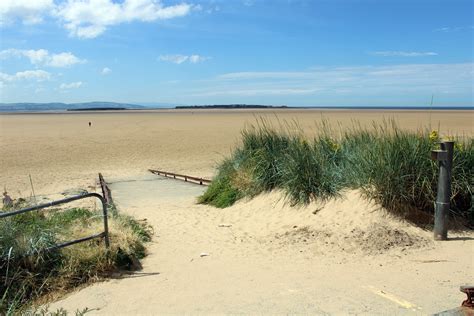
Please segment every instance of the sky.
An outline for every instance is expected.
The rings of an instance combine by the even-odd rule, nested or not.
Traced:
[[[0,102],[75,102],[106,101],[142,104],[257,104],[299,106],[429,106],[432,97],[435,106],[473,106],[474,74],[473,51],[474,39],[473,0],[465,0],[187,0],[0,0]]]

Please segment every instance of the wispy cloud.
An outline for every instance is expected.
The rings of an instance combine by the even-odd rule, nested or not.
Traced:
[[[371,52],[372,55],[381,56],[389,56],[410,57],[415,57],[432,56],[436,56],[439,54],[435,52],[426,52],[406,51],[374,51],[376,52]]]
[[[190,63],[195,64],[206,61],[206,60],[210,59],[210,57],[206,57],[194,54],[192,55],[182,55],[178,54],[176,55],[162,55],[157,58],[161,61],[169,62],[177,64],[181,64],[185,62],[189,62]]]
[[[284,88],[265,88],[257,89],[249,88],[247,89],[238,89],[226,91],[225,92],[221,91],[209,91],[196,94],[196,96],[207,96],[205,97],[214,96],[224,95],[243,96],[247,97],[251,96],[255,96],[264,95],[268,96],[289,95],[307,95],[317,93],[323,89],[317,88],[312,88],[302,89],[294,88],[290,89]]]
[[[243,79],[292,79],[296,78],[301,79],[310,77],[314,76],[314,72],[308,72],[310,71],[306,72],[241,72],[229,73],[223,74],[218,76],[218,79],[234,80]]]
[[[43,81],[48,80],[51,78],[51,74],[48,72],[41,70],[27,70],[25,71],[17,72],[13,74],[12,75],[0,72],[0,82],[10,82],[22,80],[30,80]]]
[[[76,89],[82,86],[84,84],[80,81],[76,82],[68,83],[63,83],[58,87],[62,90]]]
[[[104,75],[106,75],[112,72],[112,70],[110,68],[106,67],[105,67],[101,70],[101,74]]]
[[[26,50],[10,48],[5,50],[0,51],[0,59],[5,59],[13,57],[24,57],[29,59],[30,63],[39,66],[45,66],[54,67],[58,68],[69,67],[73,65],[86,62],[85,60],[79,58],[70,52],[65,52],[54,54],[49,53],[48,50],[43,49],[33,50]]]
[[[233,96],[308,95],[320,96],[325,95],[349,95],[353,97],[360,95],[378,95],[385,96],[391,93],[420,93],[429,95],[434,92],[447,93],[468,93],[474,89],[472,81],[474,63],[464,63],[462,64],[407,64],[387,66],[323,67],[319,67],[304,71],[276,72],[242,72],[222,74],[206,82],[206,86],[212,86],[212,88],[195,89],[191,96]]]
[[[449,32],[453,32],[467,30],[473,30],[474,28],[474,26],[472,25],[470,26],[458,26],[454,27],[450,26],[441,27],[433,30],[436,32],[445,32],[445,33]]]

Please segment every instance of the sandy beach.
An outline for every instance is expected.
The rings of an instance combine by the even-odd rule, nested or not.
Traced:
[[[264,118],[276,125],[280,122],[297,122],[308,136],[319,132],[316,124],[325,119],[335,126],[350,127],[355,120],[365,127],[373,122],[394,119],[400,127],[412,130],[425,129],[431,126],[446,135],[473,135],[474,115],[472,111],[372,111],[365,110],[353,111],[338,110],[332,111],[283,109],[278,110],[173,110],[110,112],[11,114],[0,114],[0,184],[8,189],[14,196],[31,194],[30,174],[37,194],[52,194],[68,188],[92,186],[99,171],[108,176],[132,175],[151,168],[184,173],[202,177],[212,177],[216,166],[238,143],[241,130],[250,124],[254,124],[258,118]]]
[[[465,295],[458,291],[460,285],[472,282],[472,269],[474,265],[474,233],[451,232],[449,242],[433,242],[431,233],[394,218],[378,207],[362,199],[357,191],[348,191],[339,199],[323,204],[315,203],[299,208],[291,207],[283,201],[281,191],[264,194],[251,200],[244,200],[225,210],[196,204],[196,197],[206,189],[200,186],[147,174],[138,177],[109,179],[114,198],[120,210],[149,223],[154,227],[154,240],[147,245],[149,254],[143,261],[143,269],[131,274],[118,275],[110,280],[94,284],[72,293],[49,306],[51,311],[63,308],[72,312],[88,308],[92,314],[114,315],[187,314],[305,314],[319,315],[338,314],[432,314],[459,306]]]
[[[427,128],[430,123],[444,135],[473,136],[474,113],[469,111],[331,111],[288,109],[275,111],[239,110],[179,110],[29,114],[0,114],[0,182],[14,198],[31,195],[30,174],[37,195],[55,196],[66,190],[77,189],[96,190],[97,173],[101,171],[109,182],[120,211],[148,221],[154,228],[154,235],[141,271],[84,288],[51,305],[51,309],[62,307],[73,312],[87,307],[100,314],[187,314],[232,313],[257,314],[279,313],[332,314],[336,313],[371,314],[378,313],[429,314],[459,306],[464,297],[459,291],[459,285],[473,282],[474,255],[474,235],[470,232],[452,232],[448,242],[433,242],[431,233],[388,215],[383,209],[363,199],[358,191],[345,191],[341,199],[300,208],[291,207],[283,201],[281,192],[272,192],[250,200],[244,200],[225,210],[196,204],[196,197],[203,193],[204,187],[159,178],[146,170],[152,168],[209,178],[214,175],[216,165],[238,145],[241,130],[261,117],[275,123],[296,121],[307,135],[318,133],[317,123],[326,118],[334,126],[350,126],[354,120],[365,126],[393,118],[402,129],[417,130]]]

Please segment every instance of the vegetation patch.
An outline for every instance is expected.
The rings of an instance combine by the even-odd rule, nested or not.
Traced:
[[[112,207],[109,213],[109,224],[110,248],[106,250],[103,239],[95,239],[58,250],[44,251],[53,245],[102,232],[103,228],[102,212],[81,208],[70,209],[50,209],[46,211],[35,211],[2,219],[0,225],[0,314],[11,314],[25,311],[31,303],[48,294],[68,291],[79,285],[100,279],[115,271],[123,269],[134,269],[139,267],[139,259],[145,256],[144,242],[149,241],[151,237],[150,227],[143,222],[139,222],[128,216],[120,214]],[[25,200],[19,200],[11,209],[18,209],[25,206]]]
[[[217,175],[208,189],[198,202],[223,207],[229,206],[242,197],[255,195],[276,188],[283,189],[292,204],[306,204],[314,200],[324,200],[338,196],[344,188],[360,189],[366,197],[380,204],[392,213],[411,219],[432,218],[438,178],[438,162],[430,160],[430,151],[438,147],[441,140],[437,131],[425,131],[413,132],[402,130],[392,121],[374,125],[370,128],[363,128],[357,125],[348,130],[333,131],[327,123],[322,124],[317,137],[309,140],[298,127],[292,126],[275,128],[264,122],[260,122],[242,132],[242,145],[234,151],[232,155],[220,165]],[[452,174],[451,215],[474,224],[474,211],[472,205],[474,158],[474,138],[452,138],[456,141]]]

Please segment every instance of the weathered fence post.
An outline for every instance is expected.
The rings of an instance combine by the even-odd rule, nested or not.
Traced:
[[[107,201],[104,197],[100,198],[100,199],[102,203],[103,218],[104,230],[104,238],[105,244],[107,251],[110,247],[109,233],[108,224],[108,216],[107,209],[108,205]]]
[[[447,240],[448,214],[449,214],[451,191],[451,174],[453,158],[454,141],[444,141],[440,143],[441,150],[433,150],[431,153],[432,159],[439,161],[439,176],[435,208],[434,229],[433,231],[435,240]]]

